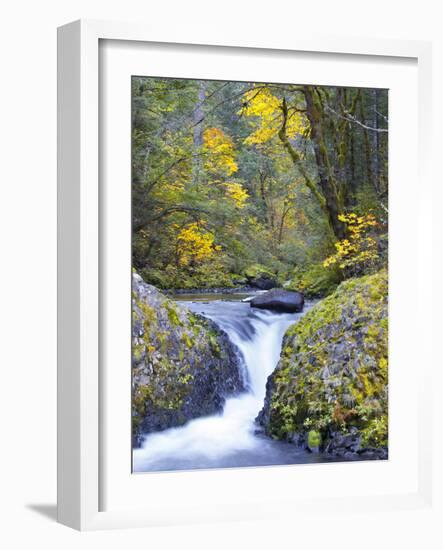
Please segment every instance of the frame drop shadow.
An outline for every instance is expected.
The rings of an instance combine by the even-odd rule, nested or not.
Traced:
[[[57,504],[26,504],[26,508],[35,512],[48,519],[52,521],[57,521]]]

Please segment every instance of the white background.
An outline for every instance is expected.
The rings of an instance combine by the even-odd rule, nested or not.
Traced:
[[[442,16],[437,9],[439,2],[390,2],[375,0],[368,2],[317,0],[309,2],[283,1],[204,2],[171,0],[164,2],[125,0],[67,0],[58,3],[42,0],[35,2],[18,0],[3,7],[1,32],[2,82],[0,86],[1,169],[0,231],[2,258],[0,301],[2,323],[0,352],[2,380],[0,401],[1,435],[0,470],[1,518],[0,543],[6,548],[97,548],[98,544],[110,548],[137,546],[153,549],[194,548],[261,548],[280,547],[340,548],[355,546],[361,548],[441,548],[443,534],[437,526],[437,516],[443,517],[439,498],[434,512],[399,512],[368,517],[357,512],[345,517],[335,514],[304,517],[302,522],[295,514],[291,524],[278,522],[244,523],[80,534],[56,524],[47,517],[55,515],[56,291],[56,26],[80,17],[145,21],[166,28],[208,29],[236,36],[295,34],[300,27],[329,34],[427,39],[435,40],[434,81],[435,158],[440,158],[442,117],[439,99],[443,98],[443,57]],[[441,449],[442,434],[440,397],[441,387],[434,383],[436,394],[434,434],[439,451],[435,465],[443,464]],[[435,249],[442,250],[442,222],[435,216]],[[439,286],[435,285],[436,312],[442,303]],[[441,475],[436,466],[434,478],[442,495]],[[435,162],[434,179],[438,188],[442,179]],[[442,189],[436,189],[435,209],[442,197]],[[441,279],[441,262],[434,276],[437,284]],[[429,322],[429,341],[432,336]]]

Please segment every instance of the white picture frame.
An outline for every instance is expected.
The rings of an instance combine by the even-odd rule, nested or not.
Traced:
[[[100,106],[99,85],[101,41],[125,41],[130,49],[131,44],[194,44],[209,55],[213,46],[229,48],[230,55],[254,49],[283,56],[289,52],[303,52],[317,55],[364,56],[391,59],[394,67],[396,60],[411,59],[417,65],[418,97],[418,139],[417,158],[420,195],[430,188],[428,153],[431,119],[430,105],[431,45],[423,42],[315,36],[297,34],[296,38],[281,37],[280,41],[260,39],[253,43],[248,40],[199,36],[187,37],[185,31],[166,36],[142,25],[113,22],[78,21],[59,28],[58,37],[58,186],[58,279],[58,522],[82,530],[242,519],[258,519],[264,516],[267,494],[261,500],[251,497],[248,508],[239,503],[214,499],[200,507],[186,506],[181,502],[174,506],[129,507],[123,498],[121,505],[105,511],[102,506],[101,487],[104,478],[103,445],[103,389],[100,382],[103,371],[99,346],[101,329],[100,304],[106,294],[100,283],[102,259],[100,213],[103,207],[99,184],[100,132],[99,120]],[[357,504],[367,510],[429,507],[432,499],[431,403],[425,390],[430,383],[432,360],[426,361],[417,376],[416,392],[418,437],[417,476],[412,489],[384,494],[363,494],[336,498],[319,494],[290,503],[305,511],[322,509],[334,503],[336,509],[345,512]],[[429,247],[421,246],[431,234],[431,220],[422,211],[425,207],[423,203],[420,212],[420,233],[416,244],[411,245],[413,261],[421,268],[417,274],[417,304],[421,311],[427,307],[422,285],[430,252]],[[223,473],[214,471],[193,475],[192,484],[202,484],[218,477],[224,483],[240,472]],[[167,481],[164,475],[151,483],[154,493]],[[169,480],[168,492],[187,474],[173,474],[175,478]],[[262,474],[256,468],[255,479]],[[424,342],[424,332],[417,337]]]

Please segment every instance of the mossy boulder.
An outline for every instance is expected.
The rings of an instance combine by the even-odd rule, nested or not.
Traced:
[[[254,264],[245,269],[244,274],[247,280],[248,284],[256,288],[263,290],[268,290],[275,287],[277,283],[275,274],[271,272],[268,268],[259,264]]]
[[[169,265],[163,270],[152,268],[147,268],[140,270],[140,274],[145,282],[154,286],[162,290],[183,289],[183,290],[229,288],[234,288],[235,284],[231,276],[221,264],[217,263],[215,265],[209,264],[203,264],[193,268],[192,272]]]
[[[153,286],[146,284],[138,274],[133,273],[132,287],[132,407],[134,445],[138,442],[142,434],[182,425],[190,419],[222,411],[226,397],[244,390],[241,353],[212,321],[191,312],[165,296]]]
[[[257,419],[267,434],[274,438],[295,442],[307,448],[312,445],[314,432],[316,441],[321,441],[321,450],[339,456],[350,457],[357,454],[372,458],[383,458],[387,457],[388,433],[388,286],[386,269],[375,274],[342,282],[334,293],[319,302],[296,324],[287,331],[284,337],[281,356],[276,369],[268,380],[265,403]]]
[[[286,289],[301,292],[308,298],[315,298],[328,296],[335,290],[342,280],[343,276],[340,270],[334,266],[325,267],[321,264],[314,264],[305,269],[299,267],[294,270],[289,283],[284,285]]]
[[[168,274],[157,269],[144,269],[139,272],[141,276],[145,282],[154,286],[161,289],[165,289],[169,288],[170,284],[170,279],[168,276]]]

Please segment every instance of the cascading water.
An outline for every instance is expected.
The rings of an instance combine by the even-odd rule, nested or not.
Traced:
[[[279,359],[283,336],[288,327],[299,319],[302,314],[280,314],[251,308],[247,302],[217,300],[207,303],[187,301],[186,306],[193,311],[207,316],[226,332],[233,343],[237,345],[244,358],[246,391],[240,395],[227,399],[222,413],[190,421],[185,426],[147,435],[141,447],[133,451],[133,472],[222,467],[249,466],[317,461],[315,457],[297,449],[293,445],[274,441],[256,432],[255,418],[263,406],[267,378],[272,373]]]

